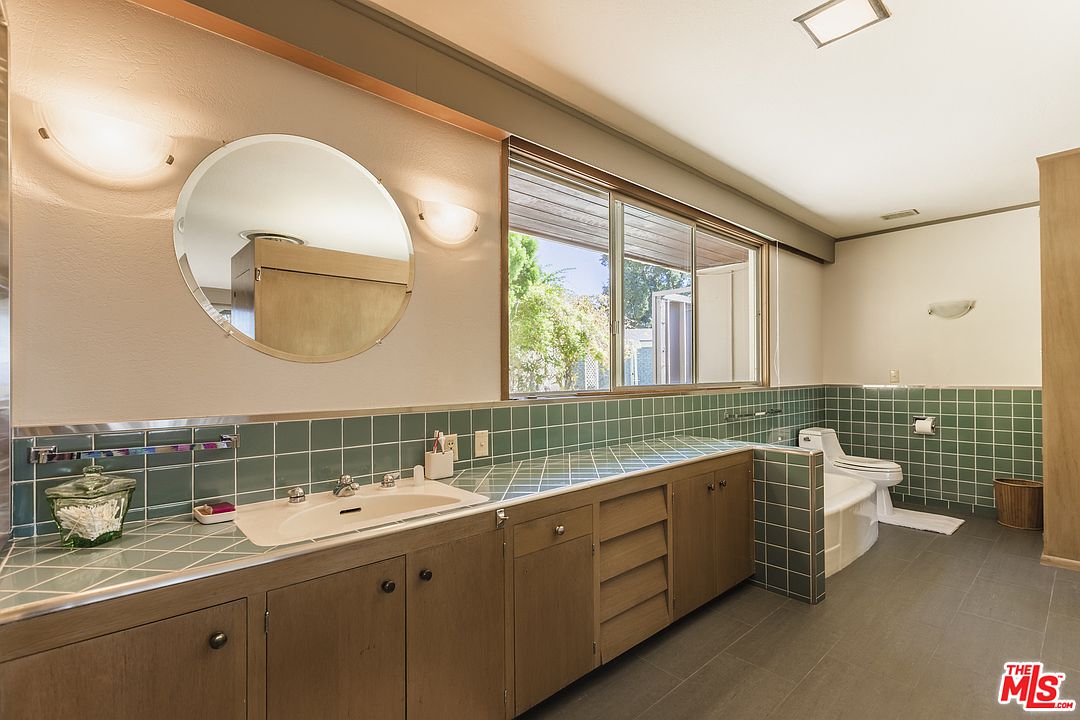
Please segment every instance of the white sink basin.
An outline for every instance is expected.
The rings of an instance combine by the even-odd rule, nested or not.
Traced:
[[[377,485],[365,485],[352,496],[337,498],[330,492],[308,495],[304,503],[290,504],[286,498],[239,507],[235,523],[253,544],[267,547],[330,536],[390,522],[412,518],[440,511],[487,502],[489,498],[435,481],[428,480],[421,486],[408,485],[385,490]]]

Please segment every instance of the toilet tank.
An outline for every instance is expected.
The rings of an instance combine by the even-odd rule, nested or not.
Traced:
[[[827,457],[836,457],[844,454],[843,450],[833,429],[818,427],[804,428],[799,433],[799,447],[810,450],[820,450]]]

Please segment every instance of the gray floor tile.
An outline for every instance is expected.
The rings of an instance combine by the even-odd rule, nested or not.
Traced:
[[[865,669],[826,656],[788,696],[782,704],[769,716],[771,720],[865,720],[869,718],[887,718],[899,713],[907,703],[910,690],[892,682],[886,677],[872,675]]]
[[[826,659],[838,660],[876,675],[889,678],[892,683],[905,686],[914,685],[927,661],[932,657],[942,634],[940,629],[931,625],[904,617],[895,617],[882,613],[879,617],[852,629],[841,638],[826,655]]]
[[[994,519],[982,517],[963,516],[965,522],[953,535],[983,538],[991,540],[997,540],[1005,528]]]
[[[1025,717],[1024,711],[1016,706],[1002,706],[997,703],[997,692],[1001,669],[995,673],[975,670],[947,663],[940,660],[933,660],[925,667],[921,677],[910,697],[908,706],[897,718],[917,718],[921,720],[984,720],[996,718],[1016,718]]]
[[[610,718],[633,718],[669,692],[678,684],[679,680],[632,655],[625,655],[592,673],[585,678],[533,708],[521,717],[530,720],[606,720]]]
[[[879,524],[879,536],[875,547],[886,553],[905,560],[912,560],[924,551],[934,538],[932,533],[891,525]]]
[[[964,668],[981,672],[1000,675],[1005,662],[1022,658],[1039,658],[1042,645],[1042,633],[1037,632],[966,613],[961,611],[955,617],[953,622],[943,635],[933,658]]]
[[[1075,618],[1080,618],[1080,574],[1063,570],[1057,570],[1054,584],[1050,609],[1051,612]],[[1077,684],[1080,685],[1080,677]]]
[[[910,564],[900,582],[908,578],[925,582],[939,584],[966,590],[970,587],[982,566],[983,560],[974,558],[939,553],[928,550]]]
[[[882,612],[900,618],[918,621],[942,629],[948,628],[966,595],[966,590],[907,578],[902,582],[897,583],[884,599]]]
[[[1000,552],[1038,559],[1042,555],[1043,542],[1042,533],[1037,531],[1028,531],[1008,529],[1004,529],[994,546],[992,552]]]
[[[766,617],[787,601],[784,597],[760,587],[745,583],[728,592],[713,604],[734,619],[749,625],[755,625],[760,622]]]
[[[641,658],[661,669],[682,679],[689,677],[740,637],[749,631],[752,626],[730,617],[724,608],[713,603],[677,622],[665,632],[651,639],[638,648],[636,652]]]
[[[793,682],[799,682],[831,648],[840,637],[840,631],[818,620],[813,613],[804,614],[785,607],[778,610],[733,644],[726,652],[770,671]]]
[[[1048,591],[1053,587],[1055,575],[1054,568],[1040,565],[1029,557],[1001,552],[994,552],[988,556],[979,573],[978,578],[996,582],[1006,583]]]
[[[963,535],[958,532],[952,536],[938,535],[933,539],[927,549],[930,551],[947,555],[983,560],[990,553],[995,541],[979,537]]]
[[[1080,668],[1080,619],[1054,613],[1050,613],[1047,624],[1045,644],[1042,655],[1043,660],[1049,664],[1057,664]],[[1074,682],[1072,687],[1080,687],[1080,682]],[[1080,691],[1078,691],[1078,697],[1073,699],[1080,699]]]
[[[970,590],[962,606],[961,611],[1022,627],[1039,632],[1044,632],[1051,598],[1049,591],[977,579]]]
[[[791,690],[794,684],[766,670],[724,652],[641,715],[641,720],[750,720],[767,717]]]

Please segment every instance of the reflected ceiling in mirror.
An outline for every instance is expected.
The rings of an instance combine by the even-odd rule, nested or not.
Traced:
[[[413,272],[412,242],[403,215],[387,191],[371,173],[349,156],[323,143],[291,135],[257,135],[230,142],[212,153],[196,167],[180,192],[174,219],[174,244],[179,265],[189,286],[210,317],[246,344],[283,359],[313,362],[333,361],[357,354],[381,340],[398,323],[411,295]]]

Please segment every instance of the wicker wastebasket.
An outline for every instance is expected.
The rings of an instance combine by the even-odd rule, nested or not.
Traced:
[[[1013,528],[1031,530],[1041,530],[1043,526],[1043,483],[1038,481],[1006,478],[994,479],[994,492],[999,524]]]

